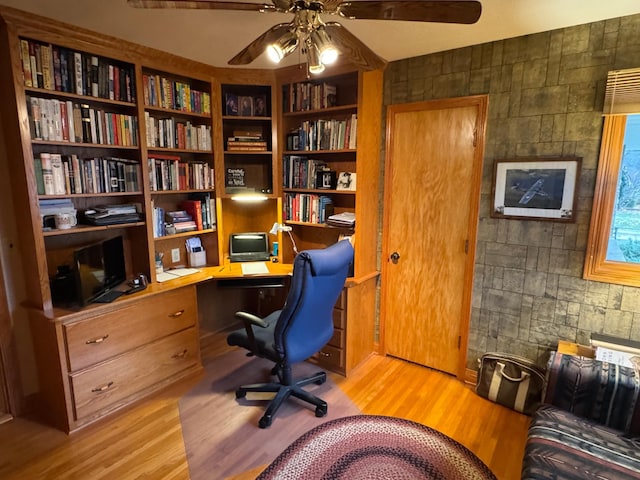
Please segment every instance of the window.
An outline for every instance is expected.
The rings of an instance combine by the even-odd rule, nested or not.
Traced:
[[[600,281],[640,287],[640,104],[640,69],[610,72],[607,84],[607,92],[605,116],[601,148],[584,272],[584,278]],[[619,77],[612,79],[612,74],[627,72],[622,83]],[[635,74],[629,76],[629,71]]]

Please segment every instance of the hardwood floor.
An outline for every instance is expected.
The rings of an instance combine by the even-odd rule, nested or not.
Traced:
[[[178,412],[177,400],[199,379],[194,379],[170,389],[106,422],[89,427],[71,436],[27,419],[19,418],[0,426],[0,479],[124,479],[137,478],[160,479],[188,479],[189,475]],[[476,453],[492,470],[500,480],[514,480],[520,478],[520,468],[529,418],[480,398],[468,387],[448,376],[398,359],[373,355],[348,378],[331,374],[332,378],[364,413],[402,417],[428,425],[452,437]],[[202,358],[212,358],[228,350],[223,333],[203,338]],[[233,480],[253,479],[261,471],[262,467],[234,476]]]

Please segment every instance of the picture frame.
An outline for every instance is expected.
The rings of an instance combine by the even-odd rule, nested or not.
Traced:
[[[225,187],[236,188],[242,189],[246,187],[246,181],[245,176],[246,172],[244,168],[236,167],[230,167],[226,169],[225,182]]]
[[[536,158],[495,160],[492,190],[491,218],[543,220],[562,222],[574,222],[581,165],[581,157],[544,157]]]
[[[259,95],[253,98],[254,110],[254,116],[264,117],[268,116],[267,111],[267,100],[266,95]]]
[[[238,116],[238,95],[231,93],[225,93],[225,115],[230,116]]]
[[[317,172],[316,171],[315,188],[318,189],[336,189],[336,172],[329,170],[322,170]]]
[[[246,117],[250,117],[254,116],[254,101],[253,97],[249,96],[238,96],[238,115]]]
[[[336,190],[341,190],[356,191],[356,172],[339,172],[337,179]]]

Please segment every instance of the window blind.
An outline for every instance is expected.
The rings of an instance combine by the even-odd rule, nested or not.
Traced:
[[[603,114],[607,115],[640,114],[640,68],[632,68],[634,69],[616,70],[608,73],[605,95]]]

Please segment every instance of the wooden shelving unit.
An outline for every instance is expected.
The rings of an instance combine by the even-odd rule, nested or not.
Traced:
[[[320,77],[307,78],[299,69],[289,68],[278,71],[278,88],[282,96],[282,117],[279,122],[281,152],[280,159],[283,199],[283,221],[293,227],[293,234],[298,250],[324,247],[337,241],[343,236],[353,236],[355,255],[352,275],[335,309],[335,336],[326,347],[313,358],[326,368],[347,374],[359,365],[373,350],[375,322],[375,294],[378,271],[375,247],[379,227],[378,210],[378,175],[382,98],[382,72],[358,72],[345,67],[339,67]],[[292,184],[290,167],[285,164],[292,155],[317,161],[338,176],[340,172],[356,173],[356,190],[345,190],[318,188],[309,184]],[[289,198],[302,195],[330,197],[333,213],[350,212],[355,213],[355,228],[334,227],[318,220],[320,213],[316,214],[311,221],[297,219],[292,213]],[[329,148],[316,127],[322,122],[326,125],[333,121],[351,122],[357,117],[357,133],[350,146],[348,138],[337,145],[331,139]],[[285,262],[291,261],[295,252],[284,236],[283,256]],[[297,134],[311,140],[307,145],[299,138],[297,145],[289,137],[306,128],[307,132]],[[330,99],[325,98],[327,91],[334,96]],[[346,135],[342,129],[339,135]]]

